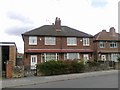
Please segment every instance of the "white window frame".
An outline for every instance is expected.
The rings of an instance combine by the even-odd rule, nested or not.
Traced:
[[[106,55],[101,55],[101,59],[102,61],[106,61]]]
[[[83,46],[89,46],[90,44],[90,39],[88,38],[83,38]]]
[[[77,38],[75,37],[67,37],[67,45],[70,46],[76,46],[77,44]]]
[[[58,53],[44,53],[43,56],[44,56],[44,60],[42,60],[42,62],[45,61],[46,62],[50,60],[47,60],[47,54],[55,54],[55,58],[56,62],[59,58],[59,57]],[[42,59],[43,59],[43,58],[42,57]]]
[[[31,69],[36,69],[37,59],[37,55],[31,55],[30,59],[31,63],[30,61],[31,65]],[[33,57],[34,59],[36,61],[33,61]]]
[[[117,48],[117,42],[110,42],[110,48]],[[111,45],[112,43],[113,47],[111,47]]]
[[[117,53],[111,53],[110,56],[110,61],[113,61],[118,62],[118,60],[117,60],[119,56],[119,54]]]
[[[105,42],[101,42],[103,41],[99,42],[99,47],[101,48],[105,48]]]
[[[29,36],[29,45],[37,45],[37,36]]]
[[[64,60],[67,59],[71,59],[69,57],[71,53],[65,53],[64,56]],[[77,59],[80,59],[80,54],[78,53],[74,53],[77,54],[77,57],[71,60]],[[73,52],[72,54],[74,54]]]
[[[56,45],[56,37],[45,37],[45,45]]]

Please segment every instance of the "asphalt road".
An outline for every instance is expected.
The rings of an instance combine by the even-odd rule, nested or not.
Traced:
[[[56,81],[47,83],[32,85],[23,86],[15,87],[16,88],[118,88],[118,74],[116,73],[112,74],[106,75],[101,75],[97,76],[89,77],[77,79],[68,80],[60,81]]]

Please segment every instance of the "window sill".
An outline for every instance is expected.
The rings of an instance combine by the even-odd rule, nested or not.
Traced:
[[[117,47],[109,47],[115,49],[115,48],[119,48]]]
[[[29,44],[29,46],[37,46],[37,44]]]
[[[44,45],[47,46],[56,46],[54,45]]]
[[[85,47],[90,47],[90,45],[82,45]]]
[[[78,46],[76,45],[66,45],[69,46]]]

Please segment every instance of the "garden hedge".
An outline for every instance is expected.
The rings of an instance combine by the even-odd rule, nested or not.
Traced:
[[[85,67],[83,63],[81,62],[76,61],[78,60],[63,60],[65,61],[60,60],[56,61],[57,60],[51,60],[46,62],[38,64],[37,65],[37,73],[40,75],[57,75],[64,74],[75,73],[79,73],[84,71],[84,67]]]

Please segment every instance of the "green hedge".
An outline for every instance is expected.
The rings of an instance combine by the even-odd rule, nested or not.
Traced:
[[[51,60],[46,62],[38,64],[37,65],[37,73],[40,75],[56,75],[65,74],[74,73],[78,73],[83,72],[85,67],[83,63],[81,62],[76,61],[78,60],[68,60],[62,61],[63,60],[54,61],[56,60]]]

